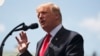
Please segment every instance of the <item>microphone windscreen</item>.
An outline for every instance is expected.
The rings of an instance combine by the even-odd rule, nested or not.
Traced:
[[[32,29],[38,28],[38,24],[36,23],[34,23],[30,25],[29,28]]]

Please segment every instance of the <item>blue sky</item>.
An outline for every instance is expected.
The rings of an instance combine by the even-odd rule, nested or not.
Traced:
[[[89,55],[93,53],[95,51],[98,55],[100,52],[100,0],[66,0],[62,1],[56,0],[36,0],[38,1],[30,0],[0,0],[0,43],[1,43],[5,36],[16,26],[23,22],[24,22],[28,25],[32,23],[39,23],[37,19],[36,11],[35,11],[37,6],[41,4],[41,3],[48,2],[52,2],[56,4],[60,7],[62,14],[63,19],[63,23],[61,24],[63,24],[65,28],[75,31],[79,32],[83,37],[84,39],[84,46],[85,54],[89,54]],[[36,46],[37,41],[41,39],[45,34],[45,32],[41,29],[40,25],[39,28],[34,30],[29,30],[26,32],[28,36],[30,42],[31,42],[29,46],[29,50],[33,52],[35,52]],[[7,40],[4,47],[4,50],[11,50],[11,51],[15,49],[15,47],[17,44],[16,39],[15,41],[15,36],[19,36],[19,32],[14,32]]]

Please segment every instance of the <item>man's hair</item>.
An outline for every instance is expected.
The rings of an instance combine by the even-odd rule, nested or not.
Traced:
[[[36,10],[39,10],[37,9],[43,6],[49,6],[50,10],[55,13],[58,14],[59,14],[60,18],[61,22],[62,21],[62,17],[60,9],[57,5],[51,2],[47,2],[49,3],[44,3],[39,6],[38,6]]]

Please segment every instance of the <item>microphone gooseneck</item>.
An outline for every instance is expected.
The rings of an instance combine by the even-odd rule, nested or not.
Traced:
[[[2,56],[3,52],[3,48],[5,44],[6,41],[10,35],[12,35],[13,32],[16,31],[24,30],[25,31],[29,29],[34,29],[38,28],[38,24],[36,23],[34,23],[28,26],[24,24],[26,23],[22,23],[20,24],[10,31],[6,36],[1,43],[0,48],[0,56]],[[23,26],[20,28],[18,27]]]

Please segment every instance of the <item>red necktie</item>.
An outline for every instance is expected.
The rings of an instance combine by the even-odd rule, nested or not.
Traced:
[[[44,54],[46,50],[48,47],[49,42],[51,35],[49,34],[47,34],[44,40],[41,48],[39,54],[39,56],[44,56]]]

